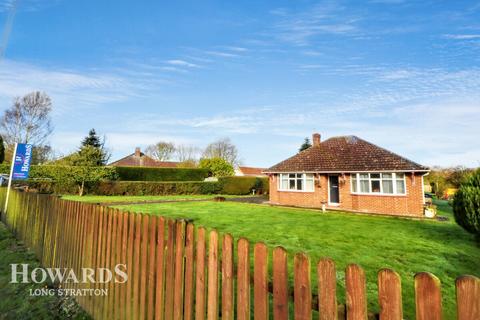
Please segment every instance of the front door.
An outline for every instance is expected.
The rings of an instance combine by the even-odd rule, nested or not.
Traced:
[[[334,204],[339,204],[339,177],[336,175],[332,175],[330,176],[329,177],[329,203]]]

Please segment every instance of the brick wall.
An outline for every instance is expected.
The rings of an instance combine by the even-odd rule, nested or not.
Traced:
[[[422,191],[423,178],[421,174],[417,174],[413,175],[409,173],[406,176],[406,186],[407,194],[403,196],[377,195],[359,195],[351,194],[349,174],[341,175],[339,180],[340,204],[330,208],[354,211],[396,215],[417,216],[423,216],[423,189]],[[315,177],[315,192],[309,192],[278,191],[278,175],[271,175],[269,179],[270,181],[270,201],[275,204],[315,208],[320,208],[324,201],[329,209],[328,202],[328,175],[319,175]]]

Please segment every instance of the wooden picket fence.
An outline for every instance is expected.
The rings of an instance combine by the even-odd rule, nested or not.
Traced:
[[[269,269],[270,252],[264,243],[251,244],[247,239],[240,238],[235,245],[231,235],[220,236],[217,231],[210,231],[183,221],[176,221],[157,216],[130,213],[97,205],[62,200],[53,196],[13,191],[7,215],[2,214],[2,219],[25,244],[33,250],[44,267],[71,268],[79,275],[82,267],[113,269],[116,264],[127,264],[128,281],[124,283],[105,283],[65,284],[65,288],[80,289],[108,289],[107,296],[81,296],[76,298],[79,304],[96,319],[154,319],[177,320],[249,319],[262,320],[271,319],[312,319],[312,312],[317,309],[319,319],[326,320],[345,318],[349,320],[364,320],[368,318],[365,272],[356,264],[347,266],[345,274],[346,306],[342,309],[338,307],[336,297],[336,264],[330,259],[321,259],[316,266],[318,293],[312,294],[311,263],[304,253],[294,255],[293,272],[293,285],[289,285],[289,272],[286,249],[274,247]],[[440,281],[431,273],[419,273],[415,277],[416,320],[434,320],[442,318]],[[403,320],[400,276],[392,270],[384,269],[378,272],[379,319]],[[472,276],[462,276],[456,280],[458,320],[480,320],[480,280]],[[6,189],[0,188],[0,201],[4,201]]]

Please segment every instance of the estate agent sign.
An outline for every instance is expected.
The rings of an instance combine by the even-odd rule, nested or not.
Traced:
[[[28,179],[32,154],[33,146],[32,144],[16,143],[12,159],[12,163],[10,173],[7,192],[4,209],[5,215],[7,211],[10,191],[12,180],[21,180]]]
[[[19,143],[16,147],[14,158],[13,167],[13,171],[12,180],[22,180],[27,179],[29,175],[30,165],[32,153],[33,145],[31,144],[23,144]]]

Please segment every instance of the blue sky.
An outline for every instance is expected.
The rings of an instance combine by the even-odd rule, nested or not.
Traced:
[[[45,91],[52,96],[54,103],[53,119],[55,128],[51,143],[59,155],[75,149],[92,126],[105,136],[115,159],[132,152],[135,146],[144,147],[159,140],[202,146],[218,138],[229,137],[238,146],[243,164],[254,166],[269,166],[295,153],[304,138],[314,132],[322,133],[322,139],[338,135],[356,135],[426,165],[480,166],[480,1],[418,1],[396,0],[347,1],[63,1],[20,0],[4,59],[0,63],[0,112],[11,105],[13,97],[35,90]],[[0,0],[0,25],[2,31],[12,0]]]

